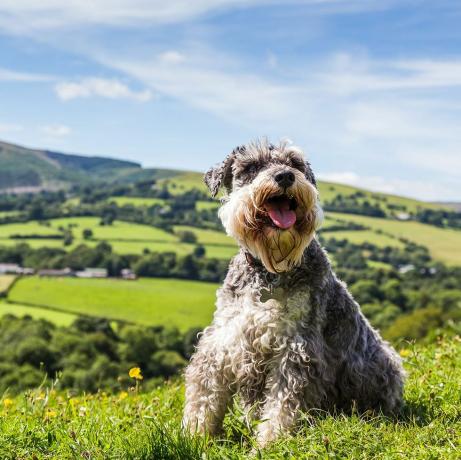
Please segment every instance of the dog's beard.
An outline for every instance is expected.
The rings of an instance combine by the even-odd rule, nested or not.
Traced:
[[[296,222],[289,229],[283,229],[271,224],[265,205],[270,198],[281,194],[280,188],[272,181],[270,174],[260,174],[252,184],[245,186],[231,194],[220,210],[219,215],[229,235],[233,237],[256,258],[260,259],[267,270],[273,273],[287,272],[301,263],[304,251],[314,237],[315,231],[319,226],[321,221],[321,210],[317,203],[317,190],[300,173],[295,173],[296,179],[294,184],[285,193],[296,201]]]

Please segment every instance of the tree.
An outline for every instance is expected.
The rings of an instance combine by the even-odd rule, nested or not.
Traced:
[[[181,242],[187,243],[191,243],[193,244],[197,242],[197,237],[195,233],[191,231],[187,230],[183,231],[179,231],[177,234]]]
[[[82,235],[84,240],[88,240],[92,239],[93,235],[93,231],[90,229],[84,229],[82,233]]]

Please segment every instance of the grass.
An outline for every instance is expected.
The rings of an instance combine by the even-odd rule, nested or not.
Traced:
[[[405,222],[381,218],[375,218],[356,215],[336,213],[328,213],[334,217],[364,225],[375,231],[381,231],[392,235],[398,238],[404,238],[427,247],[430,253],[433,258],[449,265],[461,265],[461,230],[443,229],[413,221]]]
[[[197,211],[208,210],[216,210],[216,212],[220,205],[218,201],[197,201],[196,203],[196,207]]]
[[[20,214],[20,212],[18,211],[0,211],[0,219],[3,218],[16,216]]]
[[[147,325],[173,325],[183,330],[196,326],[205,326],[211,322],[215,299],[217,284],[169,279],[140,279],[136,281],[126,281],[110,279],[98,280],[94,279],[26,277],[18,281],[10,291],[8,301],[39,307],[46,307],[66,313],[98,316]]]
[[[198,242],[202,244],[213,244],[220,245],[229,246],[233,247],[235,252],[236,244],[234,240],[223,232],[212,230],[188,226],[175,226],[174,229],[175,233],[183,231],[190,231],[194,233],[197,237]]]
[[[405,206],[407,212],[415,212],[419,209],[427,208],[432,209],[438,209],[447,207],[439,204],[426,202],[406,197],[375,192],[351,186],[342,184],[319,181],[318,186],[321,200],[323,203],[331,200],[337,195],[342,195],[345,197],[361,192],[364,196],[363,198],[357,198],[359,202],[366,200],[372,203],[379,204],[382,208],[386,208],[386,204]]]
[[[15,275],[0,275],[0,296],[6,293],[10,287],[13,282],[15,281],[16,277]]]
[[[186,255],[193,252],[196,245],[181,243],[176,235],[155,227],[123,221],[115,221],[109,226],[99,226],[100,219],[96,217],[70,217],[49,220],[47,226],[35,221],[25,223],[0,225],[0,245],[12,246],[21,243],[27,243],[33,248],[47,247],[56,248],[64,248],[62,240],[41,238],[10,239],[12,235],[54,235],[60,233],[60,228],[71,228],[74,236],[73,243],[64,249],[72,249],[81,244],[85,244],[93,247],[101,241],[107,241],[113,248],[114,252],[121,254],[141,254],[146,248],[153,252],[174,252],[180,255]],[[231,258],[236,252],[236,247],[230,238],[226,237],[224,233],[208,230],[185,227],[196,232],[201,243],[205,246],[208,257],[227,259]],[[82,233],[84,229],[92,229],[93,235],[92,240],[83,240]]]
[[[197,189],[206,192],[208,191],[203,181],[203,174],[196,172],[183,172],[171,178],[160,180],[157,183],[161,186],[165,184],[170,192],[174,195],[178,195],[192,189]]]
[[[165,206],[165,200],[158,198],[151,198],[135,197],[122,196],[118,197],[110,197],[108,201],[116,203],[118,206],[131,205],[137,207],[150,207],[156,205]]]
[[[95,395],[78,396],[41,388],[15,398],[4,395],[1,405],[0,430],[0,458],[7,460],[20,458],[49,459],[78,458],[95,459],[159,460],[186,459],[312,459],[436,459],[459,459],[461,446],[459,434],[461,429],[461,394],[459,390],[461,351],[460,340],[458,336],[453,340],[445,339],[426,347],[411,347],[402,351],[409,376],[405,391],[405,407],[395,419],[383,416],[335,415],[314,412],[305,415],[297,433],[293,436],[285,437],[262,451],[254,447],[253,426],[247,426],[237,408],[225,418],[225,431],[216,439],[191,438],[181,431],[180,424],[183,402],[183,387],[181,382],[172,382],[146,394],[135,391],[122,392],[111,395],[101,392]]]
[[[77,315],[52,310],[44,308],[34,307],[17,304],[13,304],[0,301],[0,316],[7,314],[12,314],[18,317],[28,315],[36,319],[45,319],[59,326],[69,326],[77,317]]]
[[[380,247],[384,247],[388,246],[395,247],[403,247],[403,243],[397,239],[387,235],[378,233],[371,230],[356,230],[334,231],[330,232],[326,229],[319,232],[324,238],[334,238],[338,240],[345,239],[354,244],[370,243]]]

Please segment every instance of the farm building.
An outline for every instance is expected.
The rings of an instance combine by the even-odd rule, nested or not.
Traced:
[[[80,278],[107,278],[108,276],[108,270],[104,268],[86,268],[82,271],[76,271],[75,275]]]

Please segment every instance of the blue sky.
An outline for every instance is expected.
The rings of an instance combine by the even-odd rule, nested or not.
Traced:
[[[139,161],[142,165],[202,170],[223,158],[234,146],[264,135],[275,141],[286,137],[304,149],[319,177],[369,188],[431,200],[461,200],[461,5],[459,1],[379,0],[171,0],[167,2],[155,0],[1,0],[0,5],[0,138],[29,146],[86,154],[111,156]]]

